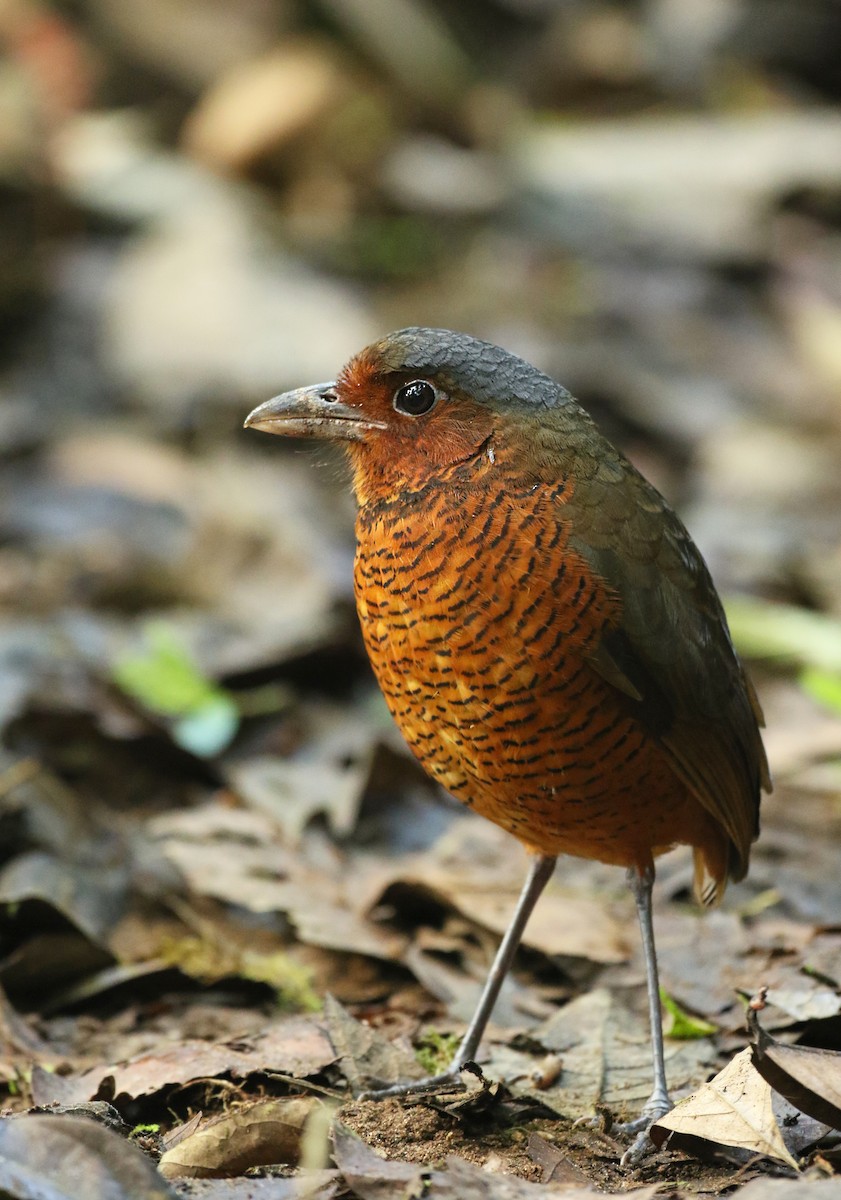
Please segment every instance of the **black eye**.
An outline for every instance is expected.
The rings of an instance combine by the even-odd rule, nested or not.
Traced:
[[[400,387],[394,394],[393,405],[396,410],[414,416],[421,415],[427,412],[434,406],[439,394],[435,388],[428,382],[424,380],[414,380]]]

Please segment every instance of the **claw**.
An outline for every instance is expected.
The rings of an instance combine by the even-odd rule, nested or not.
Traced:
[[[655,1148],[649,1136],[649,1129],[653,1122],[649,1121],[643,1129],[637,1135],[633,1143],[623,1154],[620,1159],[620,1168],[625,1169],[633,1168],[643,1161]]]

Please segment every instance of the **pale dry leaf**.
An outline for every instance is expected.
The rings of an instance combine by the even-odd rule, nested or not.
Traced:
[[[257,912],[284,911],[298,896],[300,885],[293,877],[297,874],[293,857],[279,842],[275,825],[264,813],[234,809],[218,802],[211,802],[190,810],[164,814],[150,822],[150,833],[161,854],[178,868],[193,893],[200,896],[205,895]]]
[[[556,1088],[541,1089],[540,1095],[558,1114],[575,1119],[594,1113],[601,1101],[606,1055],[607,1030],[612,1008],[612,997],[606,989],[598,988],[566,1004],[559,1012],[531,1033],[545,1049],[558,1053],[564,1066]],[[531,1092],[533,1086],[529,1077],[529,1067],[533,1068],[534,1060],[520,1056],[519,1066],[514,1062],[509,1062],[512,1051],[501,1048],[494,1052],[488,1070],[512,1079],[511,1067],[516,1074],[522,1072],[522,1082],[512,1080],[512,1089],[517,1093],[522,1091]]]
[[[200,391],[208,398],[225,395],[271,396],[280,380],[331,378],[337,367],[377,332],[364,294],[337,278],[272,249],[261,227],[258,202],[242,205],[235,191],[199,174],[199,181],[188,179],[189,211],[174,210],[168,220],[149,223],[121,252],[111,279],[103,322],[103,354],[116,375],[150,406],[181,407]],[[292,572],[284,578],[284,609],[287,584],[294,594],[298,580]],[[154,159],[155,149],[148,147],[147,158]],[[273,612],[264,608],[264,620]]]
[[[601,1104],[620,1114],[636,1117],[651,1092],[652,1070],[650,1031],[646,1020],[622,1005],[610,991],[599,987],[569,1002],[547,1021],[530,1031],[530,1036],[559,1057],[562,1065],[556,1085],[536,1090],[531,1078],[536,1060],[506,1048],[494,1049],[489,1070],[510,1078],[519,1074],[521,1080],[511,1083],[514,1093],[532,1095],[561,1115],[575,1119],[593,1114]],[[671,1091],[679,1091],[704,1079],[716,1055],[708,1038],[685,1041],[666,1040],[665,1050],[667,1075]]]
[[[662,967],[662,982],[667,991],[683,1005],[712,1019],[733,1004],[735,987],[745,985],[745,961],[751,948],[749,935],[742,920],[734,913],[718,910],[703,914],[671,904],[657,915],[656,925],[658,954]],[[756,970],[755,963],[750,959],[750,970]],[[637,961],[641,964],[641,953]]]
[[[223,803],[211,802],[189,811],[165,814],[151,822],[151,833],[162,854],[179,869],[194,895],[211,897],[254,912],[284,912],[289,916],[302,943],[393,961],[401,957],[407,939],[357,913],[347,893],[353,888],[339,871],[328,873],[309,869],[281,838],[275,820],[263,809],[233,809]]]
[[[407,944],[406,937],[367,920],[346,907],[320,900],[314,888],[310,893],[299,897],[286,910],[300,940],[307,945],[373,957],[386,961],[396,961],[401,959]]]
[[[162,1144],[165,1151],[173,1150],[182,1142],[193,1135],[198,1129],[204,1117],[203,1111],[198,1111],[188,1120],[179,1126],[177,1126],[162,1137]]]
[[[809,111],[732,113],[713,122],[703,113],[661,119],[621,117],[598,122],[545,121],[536,123],[517,144],[518,168],[531,187],[563,203],[565,213],[586,212],[608,238],[619,227],[625,235],[646,241],[656,235],[660,247],[680,245],[684,256],[689,252],[745,257],[757,252],[764,232],[760,215],[772,198],[795,186],[836,186],[841,177],[841,118],[833,108]]]
[[[269,816],[291,842],[298,844],[307,824],[317,815],[325,814],[332,832],[338,837],[346,837],[355,825],[367,770],[357,766],[341,767],[328,762],[292,762],[268,756],[260,756],[232,766],[227,774],[229,779],[248,807]]]
[[[343,99],[343,76],[328,45],[300,42],[276,47],[261,56],[237,64],[219,78],[205,93],[185,123],[183,137],[188,153],[217,169],[239,171],[303,133]]]
[[[734,1057],[727,1067],[693,1094],[677,1104],[674,1109],[656,1122],[649,1133],[658,1148],[668,1144],[676,1149],[683,1137],[698,1139],[724,1146],[734,1147],[779,1160],[796,1169],[797,1163],[786,1148],[773,1113],[771,1088],[755,1069],[751,1061],[751,1048],[746,1048]]]
[[[797,982],[803,986],[787,985],[768,988],[767,1003],[782,1011],[795,1022],[820,1021],[831,1019],[841,1013],[841,998],[836,990],[820,983],[818,980],[805,978],[801,975]],[[798,964],[796,971],[802,972],[802,964]],[[796,973],[793,967],[792,976]]]
[[[289,1164],[298,1162],[305,1121],[321,1101],[312,1096],[265,1100],[229,1111],[222,1116],[207,1122],[162,1155],[158,1168],[165,1178],[215,1178],[239,1175],[251,1168],[273,1164]]]
[[[599,900],[550,883],[530,919],[523,937],[524,944],[546,954],[585,958],[598,963],[616,963],[628,958],[628,943],[622,927],[610,914],[605,904]],[[505,933],[517,900],[518,887],[508,890],[452,871],[446,872],[432,865],[420,868],[414,880],[433,890],[466,917],[501,935]]]
[[[588,1178],[584,1170],[572,1161],[564,1150],[533,1131],[528,1137],[527,1148],[529,1156],[542,1170],[542,1183],[562,1183],[568,1186],[577,1185],[583,1187],[588,1186]]]

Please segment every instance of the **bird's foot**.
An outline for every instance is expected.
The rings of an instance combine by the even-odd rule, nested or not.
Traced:
[[[633,1136],[634,1140],[629,1148],[625,1151],[620,1160],[620,1167],[625,1169],[634,1167],[645,1159],[654,1147],[649,1135],[649,1131],[652,1125],[674,1106],[668,1096],[655,1094],[648,1100],[639,1117],[634,1120],[613,1126],[612,1132]]]
[[[612,1137],[616,1135],[634,1137],[632,1144],[621,1156],[620,1165],[623,1169],[637,1166],[651,1151],[654,1147],[649,1137],[649,1130],[655,1122],[674,1106],[668,1096],[656,1094],[649,1099],[638,1118],[625,1122],[613,1122],[609,1109],[602,1109],[596,1116],[579,1118],[574,1124],[598,1128],[604,1133]]]
[[[473,1061],[453,1063],[445,1072],[423,1079],[362,1092],[358,1099],[379,1101],[396,1097],[419,1096],[436,1094],[442,1092],[461,1092],[467,1089],[461,1077],[463,1072],[468,1072],[482,1079],[481,1069]]]

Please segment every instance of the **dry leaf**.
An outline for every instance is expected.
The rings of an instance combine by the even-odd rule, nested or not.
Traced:
[[[104,1065],[63,1081],[61,1098],[64,1103],[96,1097],[104,1077],[113,1076],[114,1096],[137,1098],[153,1094],[169,1086],[184,1086],[195,1080],[227,1075],[240,1079],[264,1071],[276,1071],[299,1078],[316,1074],[335,1060],[335,1053],[323,1026],[310,1019],[294,1017],[276,1023],[261,1033],[241,1040],[236,1046],[193,1040],[184,1040],[160,1053],[147,1054],[121,1065]]]
[[[37,1115],[0,1120],[0,1195],[27,1200],[140,1200],[175,1200],[175,1194],[157,1173],[149,1159],[137,1148],[118,1135],[87,1118]]]
[[[753,1065],[766,1082],[798,1109],[834,1129],[841,1129],[841,1053],[814,1047],[780,1044],[760,1028],[757,1019],[754,1032],[755,1042],[751,1048]]]
[[[750,1047],[735,1056],[725,1069],[654,1124],[650,1132],[651,1140],[659,1147],[680,1148],[683,1138],[698,1139],[721,1146],[735,1147],[779,1160],[796,1169],[797,1163],[786,1148],[772,1110],[772,1094],[769,1086],[752,1066]]]
[[[206,1123],[163,1155],[158,1168],[164,1177],[215,1178],[239,1175],[253,1167],[298,1161],[303,1127],[309,1115],[321,1102],[313,1096],[265,1100],[232,1110],[223,1116]]]
[[[636,1117],[651,1091],[652,1055],[648,1022],[622,1005],[607,989],[597,988],[569,1002],[547,1021],[530,1031],[530,1037],[560,1057],[563,1066],[556,1084],[537,1090],[530,1079],[536,1061],[505,1047],[493,1047],[490,1063],[486,1071],[513,1080],[520,1073],[521,1081],[511,1085],[515,1094],[529,1094],[562,1115],[574,1118],[592,1115],[600,1104],[620,1113]],[[677,1090],[704,1078],[716,1056],[709,1038],[678,1042],[667,1040],[665,1047],[667,1076],[671,1090]]]
[[[390,1042],[374,1029],[354,1019],[333,997],[328,995],[325,999],[324,1013],[330,1038],[342,1070],[352,1087],[388,1085],[401,1081],[423,1078],[424,1071],[412,1053]]]
[[[208,90],[185,124],[184,141],[188,152],[217,169],[242,170],[307,130],[346,96],[345,79],[333,55],[319,44],[302,42],[295,45],[284,44],[244,63],[237,63]]]
[[[330,762],[295,762],[262,755],[234,765],[228,769],[228,779],[247,806],[268,816],[283,831],[284,840],[294,845],[299,844],[307,824],[317,815],[324,814],[333,833],[338,837],[347,837],[356,823],[363,788],[367,771],[359,766],[338,766]]]
[[[332,1130],[333,1157],[345,1180],[359,1200],[415,1200],[424,1194],[427,1169],[416,1163],[387,1161],[379,1156],[373,1149],[341,1123],[336,1121]]]
[[[573,1162],[565,1151],[536,1133],[532,1132],[529,1136],[527,1146],[529,1156],[543,1171],[541,1183],[561,1183],[568,1185],[588,1186],[588,1178],[585,1172]]]
[[[616,963],[627,958],[628,945],[622,929],[601,900],[550,883],[530,919],[524,935],[524,944],[547,954],[586,958],[598,963]],[[473,875],[445,870],[431,863],[419,863],[409,877],[402,879],[403,883],[417,882],[433,891],[464,916],[502,935],[507,929],[517,898],[516,886],[509,891],[485,880],[481,882]]]
[[[162,1146],[164,1151],[174,1150],[182,1142],[193,1135],[198,1129],[201,1124],[204,1115],[202,1111],[198,1111],[187,1121],[169,1131],[162,1139]]]

